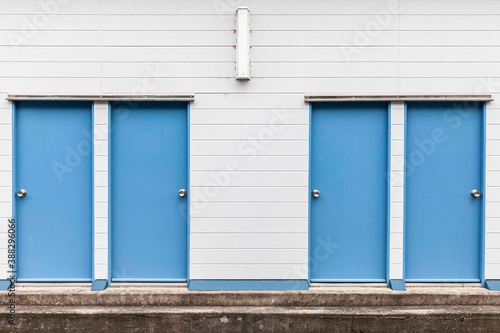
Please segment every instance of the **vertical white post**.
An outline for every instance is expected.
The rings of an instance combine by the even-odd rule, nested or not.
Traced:
[[[390,126],[391,135],[390,182],[390,253],[389,280],[403,280],[403,209],[404,187],[404,123],[405,119],[404,110],[404,102],[391,102],[391,115]]]
[[[500,280],[500,172],[500,136],[497,131],[500,126],[500,118],[496,109],[486,110],[486,159],[485,192],[484,199],[486,200],[485,205],[485,273],[486,285],[489,289],[500,290],[500,285],[497,281],[492,285],[492,280]]]
[[[8,108],[0,108],[0,177],[1,181],[0,186],[0,268],[0,280],[8,279],[10,275],[8,265],[8,245],[7,241],[8,237],[8,220],[12,218],[12,195],[13,191],[12,186],[12,104],[10,103],[5,103]]]
[[[94,105],[94,280],[108,280],[108,118],[108,102],[95,102]]]
[[[239,7],[236,12],[237,14],[237,25],[236,29],[237,33],[236,50],[236,55],[237,73],[236,80],[249,80],[250,78],[249,72],[250,54],[250,13],[248,7]]]

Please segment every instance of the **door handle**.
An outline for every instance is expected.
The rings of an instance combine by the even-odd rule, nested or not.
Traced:
[[[181,197],[185,197],[187,193],[188,192],[184,189],[180,189],[178,192],[178,195]]]
[[[482,195],[481,194],[477,189],[473,189],[470,193],[473,198],[478,198]]]
[[[27,191],[25,189],[21,189],[17,192],[17,196],[20,198],[24,198],[27,194]]]
[[[318,198],[320,195],[320,191],[316,189],[314,189],[311,194],[313,198]]]

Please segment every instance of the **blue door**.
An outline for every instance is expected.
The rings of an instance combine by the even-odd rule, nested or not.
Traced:
[[[319,190],[319,197],[311,197],[310,277],[313,282],[322,282],[349,281],[354,282],[385,281],[386,277],[387,202],[388,176],[388,105],[384,103],[321,103],[312,105],[311,144],[311,191]]]
[[[15,174],[14,183],[19,191],[16,197],[18,225],[17,240],[18,272],[19,281],[90,281],[92,277],[92,116],[92,104],[85,102],[26,102],[15,103]]]
[[[112,138],[111,149],[112,179],[111,190],[112,224],[111,229],[112,265],[112,281],[164,281],[168,282],[187,281],[187,197],[179,196],[179,189],[187,189],[187,103],[135,102],[133,103],[112,103],[111,108],[111,124]]]
[[[483,112],[482,104],[471,105],[462,103],[427,102],[429,103],[407,103],[406,159],[406,183],[405,275],[407,281],[443,281],[462,282],[479,281],[480,277],[482,217],[482,196]]]

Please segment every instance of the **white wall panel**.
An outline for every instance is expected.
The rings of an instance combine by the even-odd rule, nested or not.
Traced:
[[[490,14],[494,13],[496,14],[500,12],[500,3],[496,1],[486,0],[477,0],[473,1],[463,0],[445,0],[437,2],[430,0],[425,0],[416,2],[411,0],[400,0],[401,14],[418,14],[437,15],[464,14],[468,15],[479,14]],[[436,26],[436,30],[441,27]]]
[[[270,109],[254,108],[228,109],[205,109],[197,108],[191,111],[190,117],[192,125],[211,125],[209,124],[218,125],[226,124],[231,125],[255,125],[288,124],[301,124],[306,125],[308,124],[309,114],[302,108],[294,108],[296,109],[287,108],[282,110],[278,109],[274,110]],[[276,132],[281,131],[285,131],[288,129],[280,127],[276,129]]]
[[[0,140],[2,140],[9,141],[12,137],[12,128],[11,124],[7,123],[0,125]],[[8,113],[13,113],[9,110],[5,111],[3,111],[1,112]],[[2,144],[7,145],[7,141]]]
[[[208,203],[198,205],[194,204],[191,206],[190,215],[191,217],[202,218],[236,218],[240,217],[259,218],[306,218],[308,212],[307,203],[284,203],[280,202],[276,203],[256,203],[252,202],[240,203],[222,203],[209,201]],[[290,244],[290,248],[296,245]]]
[[[100,9],[100,0],[89,0],[84,3],[77,1],[60,0],[48,1],[26,1],[6,0],[2,0],[0,4],[3,14],[13,14],[18,15],[22,14],[30,17],[34,15],[43,14],[57,15],[58,14],[98,14]]]
[[[307,231],[308,135],[309,112],[302,95],[280,94],[238,95],[227,94],[223,95],[198,95],[191,107],[191,226],[190,279],[307,279]],[[239,172],[227,172],[228,163],[237,163]]]
[[[490,135],[495,136],[495,134],[493,133],[487,133],[488,137],[487,139],[486,156],[492,157],[496,157],[496,150],[497,152],[499,148],[500,150],[500,140],[497,140],[489,137]],[[487,169],[493,171],[500,171],[500,170],[494,169],[495,168],[494,164],[493,166],[487,166]]]
[[[24,62],[33,62],[42,66],[46,63],[50,63],[52,62],[60,64],[66,62],[70,63],[81,62],[100,62],[100,48],[95,46],[87,47],[65,46],[31,46],[21,45],[17,48],[10,46],[0,46],[0,53],[2,56],[0,62],[11,62],[10,66],[12,70],[21,71],[25,65]]]
[[[288,62],[255,62],[252,66],[252,77],[257,78],[324,78],[333,77],[337,78],[368,77],[397,77],[398,67],[398,62],[298,62],[291,64]]]
[[[217,124],[207,125],[191,125],[191,139],[198,140],[218,140],[222,139],[233,140],[247,140],[251,138],[267,139],[271,136],[274,136],[274,139],[289,139],[293,140],[308,139],[308,125],[289,125],[282,129],[278,125],[279,118],[277,115],[275,120],[266,125],[221,125]]]
[[[261,156],[268,156],[307,155],[309,144],[307,140],[282,141],[272,140],[249,140],[237,141],[192,141],[191,156],[211,156],[209,155],[233,156],[237,154],[252,156],[260,155]]]
[[[106,16],[106,20],[102,21],[102,29],[106,31],[128,31],[132,30],[141,31],[176,31],[189,30],[198,31],[202,30],[211,31],[223,31],[221,30],[231,31],[234,29],[235,19],[235,15],[214,15],[210,13],[200,14],[186,14],[182,15],[169,13],[171,14],[157,14],[149,13],[145,15],[128,14],[122,15],[112,15]]]
[[[492,158],[493,157],[489,156],[486,161],[487,165],[487,181],[488,186],[493,188],[499,186],[500,186],[500,173],[497,169],[495,165],[496,164],[491,164]],[[496,192],[492,192],[490,196],[490,188],[488,188],[488,198],[495,198],[494,193]],[[496,155],[495,158],[496,160]]]
[[[234,76],[235,67],[233,62],[219,62],[215,63],[211,62],[202,63],[190,62],[129,62],[125,63],[111,62],[102,63],[102,76],[112,78],[144,78],[144,68],[150,68],[151,72],[158,71],[162,77],[175,78],[183,78],[187,77],[200,78],[225,78]]]
[[[489,138],[493,140],[500,140],[500,126],[499,124],[495,124],[491,122],[490,121],[486,128],[487,131],[490,132]],[[490,113],[495,113],[495,111],[491,111]]]
[[[233,94],[229,94],[221,92],[208,94],[202,94],[196,95],[195,101],[192,104],[193,113],[198,108],[203,109],[210,108],[219,110],[230,109],[244,109],[249,108],[273,110],[283,114],[290,108],[302,108],[306,113],[308,109],[308,105],[304,101],[304,93],[298,93],[294,94],[288,93],[278,93],[274,90],[269,92],[266,94],[251,94],[247,93]]]
[[[488,188],[488,196],[494,199],[500,199],[500,187],[498,186],[493,186],[493,185],[489,183],[490,186]]]
[[[401,46],[399,49],[400,63],[409,62],[413,63],[426,62],[439,62],[443,63],[466,62],[471,62],[475,63],[482,62],[497,62],[500,55],[500,47],[490,45],[488,46],[470,46],[464,47],[442,46],[417,47],[405,46]],[[485,32],[476,32],[480,34]]]
[[[333,45],[348,46],[354,44],[356,41],[357,31],[304,31],[298,30],[296,31],[253,31],[252,36],[252,45],[259,46],[266,46],[270,45],[277,46],[320,46]],[[381,32],[370,40],[370,45],[383,46],[390,46],[397,45],[398,41],[398,31],[384,31]]]
[[[237,155],[231,156],[191,156],[191,170],[196,171],[223,171],[229,169],[247,171],[307,171],[308,165],[308,156],[299,153],[294,156],[266,156],[262,155],[254,156],[250,155],[246,156]],[[285,165],[287,170],[283,170]]]
[[[494,77],[500,77],[500,66],[498,66],[494,63],[488,62],[458,62],[450,63],[444,62],[434,63],[424,62],[422,63],[403,63],[399,65],[400,77],[421,78],[473,78],[493,76]]]
[[[500,233],[500,218],[491,218],[487,221],[491,222],[486,224],[486,232],[499,233]]]
[[[485,0],[432,1],[394,0],[357,1],[341,0],[304,2],[297,0],[200,1],[117,0],[74,2],[54,1],[54,7],[46,7],[45,2],[0,0],[0,125],[0,187],[9,188],[12,182],[9,161],[11,157],[10,104],[3,100],[6,92],[29,93],[159,93],[163,94],[194,93],[197,97],[191,105],[191,154],[190,195],[192,218],[191,249],[208,250],[190,269],[191,279],[274,279],[307,278],[307,235],[309,106],[304,101],[304,93],[353,94],[443,93],[491,93],[500,101],[500,26],[500,2]],[[487,137],[487,160],[486,223],[487,237],[486,278],[500,278],[500,259],[491,242],[500,231],[495,227],[500,219],[500,137],[495,125],[500,125],[500,102],[489,103]],[[391,126],[391,226],[390,277],[402,277],[402,170],[401,163],[404,150],[401,104],[394,103]],[[235,11],[238,5],[248,5],[251,13],[251,81],[238,83],[235,79]],[[107,231],[108,204],[106,200],[108,150],[104,139],[95,139],[95,229],[101,240]],[[284,236],[269,251],[262,249],[248,256],[253,244],[234,245],[226,233],[239,233],[238,237],[250,239],[256,244],[265,244],[273,234]],[[95,249],[95,277],[107,278],[107,245],[102,240]],[[27,34],[25,22],[34,22],[34,16],[46,12],[47,23],[37,24],[32,35]],[[0,219],[11,216],[11,202],[0,201]],[[95,118],[95,130],[107,127],[107,117]],[[235,245],[237,255],[231,255],[231,249],[212,250],[215,246]],[[108,113],[103,103],[96,107],[96,115]],[[213,233],[221,244],[210,243],[206,238]],[[281,264],[261,264],[270,258],[281,260]],[[238,162],[239,171],[226,168],[231,162]],[[5,200],[6,189],[0,189],[0,200]],[[13,46],[13,36],[22,38]],[[4,266],[0,255],[0,276]]]
[[[235,52],[233,45],[213,47],[207,47],[195,45],[188,47],[162,46],[152,47],[147,46],[141,47],[124,46],[120,47],[102,47],[101,53],[103,63],[109,63],[119,65],[120,62],[125,62],[132,63],[136,62],[140,63],[153,62],[193,62],[199,65],[216,62],[235,62],[234,56]],[[128,65],[124,64],[120,66],[126,67]],[[186,75],[194,74],[189,72]]]
[[[53,16],[48,15],[53,11],[48,11],[46,16],[34,18],[34,16],[29,14],[23,15],[8,15],[3,10],[0,16],[0,30],[10,31],[15,30],[21,30],[26,27],[28,27],[28,22],[38,29],[36,31],[76,31],[80,30],[84,31],[93,30],[99,30],[100,22],[100,15],[63,15]],[[44,11],[40,10],[41,14]]]
[[[485,213],[486,217],[485,226],[485,279],[500,279],[500,255],[498,238],[500,238],[500,158],[500,141],[497,132],[497,128],[499,123],[498,110],[492,109],[487,109],[486,116],[486,174]]]
[[[193,171],[191,173],[191,182],[192,186],[245,186],[266,187],[270,186],[287,188],[285,187],[306,187],[308,180],[308,171],[294,172],[281,172],[277,171],[258,172],[247,171],[235,172],[223,171],[219,172]]]
[[[194,45],[201,46],[220,46],[233,45],[235,41],[235,36],[233,31],[146,31],[133,31],[103,31],[101,35],[102,39],[102,44],[108,46],[190,46]]]
[[[108,243],[108,149],[108,103],[104,102],[96,102],[94,105],[94,279],[108,279],[108,252],[109,248]]]
[[[24,62],[22,66],[15,66],[17,62],[0,62],[0,71],[4,78],[58,78],[63,76],[77,78],[83,78],[81,77],[92,78],[99,77],[101,74],[101,67],[99,63],[95,62],[68,62],[64,63],[56,62],[47,62],[43,63],[37,62]]]
[[[252,64],[254,64],[262,61],[267,62],[303,62],[308,64],[312,64],[316,62],[339,62],[343,63],[358,62],[391,62],[398,61],[398,46],[378,46],[361,44],[357,45],[346,45],[340,46],[328,43],[319,47],[307,46],[296,46],[292,47],[288,46],[268,46],[262,47],[252,46],[251,53]]]
[[[400,93],[413,93],[416,91],[423,93],[447,93],[451,94],[458,93],[471,93],[478,92],[476,93],[484,92],[483,84],[481,82],[479,78],[400,78],[399,81]]]
[[[281,234],[265,234],[259,233],[253,234],[249,233],[239,234],[193,234],[191,237],[192,244],[190,249],[274,249],[307,249],[307,238],[300,234],[287,234],[284,232]]]
[[[278,20],[275,15],[264,15],[257,13],[252,16],[253,31],[282,31],[297,30],[297,26],[303,31],[355,31],[364,28],[367,23],[374,20],[374,15],[361,14],[343,15],[339,13],[307,15],[299,14],[288,14],[280,15]],[[384,18],[384,23],[387,22],[387,24],[383,24],[383,30],[398,30],[397,20]]]
[[[231,264],[240,262],[244,262],[250,264],[296,264],[294,257],[301,255],[303,250],[299,249],[279,249],[275,250],[269,249],[264,250],[251,248],[253,249],[241,249],[230,251],[226,251],[223,249],[201,249],[192,250],[190,260],[193,265],[202,264],[209,262],[216,264]]]
[[[437,27],[441,30],[454,31],[489,31],[498,24],[496,15],[471,15],[471,13],[466,13],[464,14],[454,14],[432,15],[416,15],[412,14],[408,15],[402,15],[403,19],[401,20],[400,29],[403,30],[424,30],[435,31]]]
[[[0,81],[0,90],[16,93],[45,93],[49,94],[54,93],[58,93],[63,94],[65,93],[92,94],[100,91],[99,90],[101,80],[98,78],[82,78],[62,77],[40,78],[33,78],[31,77],[22,79],[14,78],[5,78]]]
[[[180,2],[171,1],[159,2],[152,0],[144,0],[140,4],[130,3],[123,5],[121,1],[117,0],[102,2],[102,11],[106,14],[148,14],[152,13],[163,14],[167,13],[190,14],[203,14],[208,13],[219,16],[222,15],[233,14],[238,6],[244,5],[250,7],[253,13],[258,14],[330,14],[334,15],[351,14],[371,14],[375,11],[386,8],[389,6],[394,6],[394,2],[389,2],[386,0],[374,0],[364,3],[363,6],[348,0],[322,1],[317,5],[313,6],[304,6],[302,1],[298,0],[280,0],[271,2],[259,0],[246,0],[244,3],[239,1],[226,1],[210,2],[195,0],[191,0]]]
[[[405,111],[403,102],[392,102],[390,111],[391,119],[391,147],[390,168],[391,172],[390,187],[390,230],[389,235],[390,239],[389,244],[390,249],[389,268],[389,279],[403,279],[403,212],[404,184],[403,180],[404,164],[404,131]]]
[[[167,74],[163,69],[159,69],[158,84],[153,85],[147,90],[151,93],[161,93],[167,91],[171,93],[185,93],[191,91],[202,93],[211,93],[215,87],[228,93],[258,93],[264,95],[271,90],[280,94],[306,92],[329,93],[333,91],[339,94],[364,93],[388,93],[397,89],[398,82],[397,78],[293,78],[255,78],[245,83],[237,82],[232,78],[202,78],[195,80],[191,78],[169,78]],[[115,93],[129,91],[135,87],[143,87],[145,78],[132,78],[125,80],[118,78],[102,78],[102,85],[103,93]],[[413,84],[409,79],[407,85],[412,88],[423,86],[428,90],[432,88],[425,86],[425,80]],[[463,81],[453,84],[453,87],[462,85],[468,88],[470,85],[469,80]],[[445,88],[447,83],[454,82],[447,78],[442,84]],[[147,66],[143,72],[146,78],[149,74]],[[6,85],[0,85],[0,89],[5,86]]]
[[[400,45],[405,46],[458,46],[462,47],[467,46],[500,46],[500,31],[491,30],[486,33],[479,31],[447,31],[435,30],[433,31],[400,31]]]
[[[259,202],[268,203],[272,202],[291,203],[295,202],[299,203],[303,202],[304,197],[307,196],[307,189],[304,187],[288,187],[284,188],[278,187],[215,187],[206,186],[202,187],[192,187],[192,203],[205,203],[209,197],[211,202],[222,202],[226,203],[237,202]]]
[[[12,195],[13,191],[12,184],[12,113],[10,109],[0,109],[0,222],[0,280],[8,278],[11,275],[7,272],[10,270],[7,265],[8,256],[7,249],[8,245],[7,241],[8,227],[8,221],[13,218],[12,205]]]
[[[228,218],[224,219],[212,218],[192,218],[190,224],[191,232],[198,233],[213,233],[217,234],[228,233],[281,233],[285,231],[288,233],[307,233],[308,229],[308,226],[305,218],[261,218],[257,219],[253,218]]]
[[[16,35],[21,37],[23,41],[22,45],[33,46],[92,46],[99,45],[100,37],[101,32],[97,31],[50,31],[40,32],[31,38],[24,38],[23,34],[23,30],[15,30],[0,34],[0,45],[5,46],[17,45],[11,41],[14,41]]]
[[[191,279],[221,279],[222,276],[225,279],[292,279],[306,279],[308,267],[305,256],[304,263],[298,264],[270,264],[266,265],[262,264],[229,264],[225,265],[217,264],[194,264],[190,266]],[[290,286],[293,287],[293,282],[290,282]]]

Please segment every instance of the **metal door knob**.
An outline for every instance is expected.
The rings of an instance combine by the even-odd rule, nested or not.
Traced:
[[[472,194],[470,195],[474,198],[478,198],[482,195],[481,194],[477,189],[473,189],[470,194]]]
[[[178,191],[178,195],[181,197],[185,197],[187,193],[185,189],[181,189]]]
[[[320,195],[320,191],[316,189],[314,189],[311,194],[313,198],[318,198]]]
[[[23,198],[27,195],[27,191],[25,189],[21,189],[17,192],[17,196],[21,198]]]

